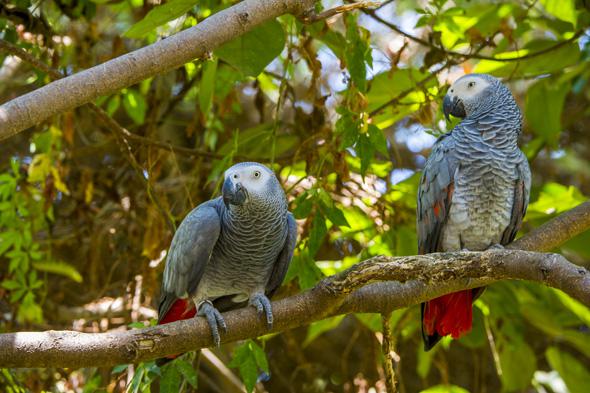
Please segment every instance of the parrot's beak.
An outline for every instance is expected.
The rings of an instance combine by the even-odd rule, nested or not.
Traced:
[[[443,98],[443,112],[447,121],[451,121],[449,115],[452,115],[456,117],[463,118],[466,116],[465,109],[462,101],[456,96],[452,96],[448,94]]]
[[[222,189],[222,195],[224,203],[228,209],[230,204],[237,205],[241,205],[245,202],[247,194],[245,188],[239,183],[234,184],[229,177],[225,179]]]

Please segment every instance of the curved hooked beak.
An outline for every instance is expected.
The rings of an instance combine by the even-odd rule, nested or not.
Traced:
[[[466,117],[465,109],[462,101],[458,97],[447,94],[443,100],[443,112],[447,121],[451,121],[449,115],[452,115],[456,117],[462,118]]]
[[[229,208],[231,204],[239,206],[245,202],[247,195],[245,188],[239,183],[234,184],[229,177],[223,182],[222,193],[223,201],[227,208]]]

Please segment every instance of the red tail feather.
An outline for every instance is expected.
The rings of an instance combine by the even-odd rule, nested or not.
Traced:
[[[189,319],[195,316],[196,310],[191,301],[187,299],[177,299],[172,305],[168,311],[164,316],[159,322],[158,324],[165,324],[180,320]]]
[[[177,299],[172,305],[168,311],[164,316],[158,323],[160,325],[169,323],[180,320],[189,319],[195,316],[196,312],[196,309],[193,304],[189,299]],[[167,356],[159,361],[160,366],[173,359],[181,355],[179,354],[175,355],[171,355]]]
[[[455,339],[460,337],[469,332],[472,327],[472,290],[465,290],[459,292],[448,294],[430,301],[425,304],[423,321],[424,331],[429,335],[436,333],[441,336],[451,335]]]

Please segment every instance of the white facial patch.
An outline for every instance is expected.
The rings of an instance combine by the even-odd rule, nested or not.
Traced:
[[[490,82],[478,76],[467,75],[460,78],[452,84],[448,92],[449,96],[455,96],[464,101],[469,101],[476,97],[486,89],[490,84]]]
[[[259,193],[265,190],[267,182],[272,175],[264,168],[256,165],[249,165],[247,166],[243,166],[233,167],[226,171],[226,177],[230,177],[234,184],[239,183],[250,193]]]

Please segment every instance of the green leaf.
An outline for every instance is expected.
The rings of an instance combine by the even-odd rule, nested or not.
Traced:
[[[528,219],[532,219],[560,213],[568,210],[584,202],[586,198],[580,191],[573,186],[567,186],[556,183],[550,182],[543,185],[543,187],[537,200],[529,205],[527,212]]]
[[[196,371],[193,367],[189,362],[185,360],[180,358],[175,361],[174,364],[180,372],[192,387],[196,389],[198,385],[198,376]]]
[[[562,351],[556,347],[549,347],[546,352],[546,357],[551,367],[559,373],[566,385],[570,393],[583,393],[587,392],[590,385],[590,372],[587,367],[573,356],[567,353]]]
[[[562,302],[564,306],[574,313],[586,326],[590,326],[590,309],[583,304],[577,300],[572,298],[563,292],[555,290],[555,294],[558,299]]]
[[[311,231],[309,237],[309,248],[308,246],[310,256],[314,256],[320,248],[324,238],[327,233],[327,228],[324,216],[318,213],[313,218]]]
[[[82,393],[93,393],[99,391],[102,383],[102,379],[100,375],[96,374],[98,375],[95,375],[90,379],[85,382],[83,388]]]
[[[341,210],[334,206],[329,206],[331,207],[325,207],[325,211],[324,211],[328,219],[335,225],[339,226],[350,227],[350,226],[343,213],[342,210]]]
[[[69,278],[78,283],[82,283],[83,279],[81,275],[74,266],[61,261],[36,261],[32,263],[34,268],[40,271],[61,275]]]
[[[433,355],[436,352],[430,351],[424,351],[421,346],[417,348],[417,361],[416,372],[422,379],[426,379],[429,373],[431,368]]]
[[[504,390],[509,391],[522,391],[530,385],[534,372],[537,368],[537,364],[535,355],[531,348],[523,341],[518,340],[514,342],[503,341],[499,347],[499,357],[502,370],[501,380]]]
[[[381,315],[376,313],[354,313],[355,317],[364,325],[369,329],[374,332],[382,332],[383,330]]]
[[[553,15],[557,18],[570,23],[575,27],[577,23],[577,12],[575,8],[575,0],[541,0],[541,3],[549,13]]]
[[[4,288],[12,291],[17,289],[22,288],[22,283],[18,281],[14,280],[4,280],[3,282],[2,280],[1,286]]]
[[[120,373],[127,370],[127,369],[129,365],[127,364],[120,364],[122,365],[118,365],[114,366],[111,372],[115,374]]]
[[[355,114],[348,109],[344,107],[339,107],[337,111],[340,115],[335,125],[335,129],[336,133],[341,135],[341,140],[340,149],[342,150],[346,148],[351,147],[357,142],[359,136],[360,122],[359,116]]]
[[[252,351],[254,355],[256,362],[257,366],[263,371],[267,373],[269,373],[270,372],[268,362],[264,350],[258,345],[254,341],[250,340],[250,348]]]
[[[452,385],[436,385],[438,386],[431,387],[425,390],[423,390],[419,393],[469,393],[469,391],[465,389],[458,386]]]
[[[208,61],[203,64],[203,72],[202,77],[200,82],[199,95],[199,105],[201,112],[205,117],[207,119],[211,109],[212,105],[215,88],[215,80],[217,68],[217,59],[213,59],[212,61]]]
[[[161,376],[160,385],[160,393],[178,393],[180,390],[181,377],[181,373],[176,366],[175,362],[171,362],[165,366]]]
[[[0,234],[0,255],[2,255],[14,244],[21,238],[21,235],[16,231],[5,231],[4,233]]]
[[[308,217],[313,207],[313,198],[309,197],[309,193],[306,191],[296,198],[294,205],[295,207],[292,212],[296,219],[303,219]]]
[[[371,143],[375,148],[378,151],[386,156],[390,155],[387,149],[387,141],[382,131],[377,126],[373,124],[368,124],[368,133]]]
[[[19,306],[17,314],[17,320],[22,323],[27,322],[41,323],[43,320],[41,307],[36,303],[34,294],[31,292],[27,292],[23,298]]]
[[[481,309],[477,307],[473,307],[473,319],[472,328],[470,332],[461,338],[459,339],[459,343],[469,348],[480,348],[487,344],[487,338],[485,334],[484,317]]]
[[[257,126],[235,132],[236,138],[225,143],[219,148],[218,153],[226,155],[237,147],[239,148],[233,152],[236,154],[240,152],[249,156],[264,158],[272,158],[272,151],[269,147],[274,139],[272,125],[263,123]],[[297,136],[291,135],[281,134],[276,137],[276,155],[280,155],[292,148],[296,148],[298,140]]]
[[[590,342],[588,339],[588,335],[578,330],[577,326],[571,326],[574,328],[568,328],[569,323],[567,321],[569,312],[558,303],[561,309],[557,310],[546,302],[541,302],[537,299],[534,301],[529,301],[522,304],[520,310],[529,322],[549,337],[570,343],[575,348],[586,356],[590,358]],[[579,326],[579,321],[576,317],[575,322]],[[536,298],[545,298],[537,294]],[[547,318],[548,313],[553,318]]]
[[[375,148],[371,142],[369,136],[365,134],[361,134],[355,148],[361,161],[361,166],[360,171],[362,176],[364,177],[368,168],[373,160],[375,152]]]
[[[279,56],[285,45],[285,35],[281,24],[277,21],[273,19],[240,36],[225,44],[214,51],[215,55],[241,71],[245,75],[255,77],[262,72],[265,67],[274,59]]]
[[[147,109],[147,105],[145,99],[141,93],[137,91],[132,89],[128,89],[123,97],[123,105],[127,113],[134,123],[140,125],[144,122]]]
[[[341,322],[346,315],[340,315],[333,317],[329,318],[316,322],[312,323],[308,328],[307,335],[302,345],[304,348],[308,345],[318,337],[322,334],[328,331],[336,328]]]
[[[323,275],[321,271],[310,256],[308,250],[303,250],[294,256],[287,272],[286,281],[293,277],[297,277],[300,289],[307,289],[313,287]]]
[[[120,106],[121,98],[120,100],[120,95],[116,95],[109,99],[109,100],[107,104],[106,112],[111,116],[115,113]]]
[[[406,68],[404,69],[396,69],[389,72],[380,73],[373,78],[370,83],[370,87],[367,97],[368,103],[367,112],[373,111],[394,100],[399,100],[398,105],[392,105],[383,110],[381,114],[373,118],[373,124],[382,129],[390,126],[397,121],[408,115],[417,111],[426,100],[424,91],[416,89],[416,84],[420,83],[430,75],[414,68]],[[437,92],[435,88],[437,85],[436,78],[432,78],[427,82],[425,82],[425,88],[431,90],[435,95]],[[402,98],[399,97],[401,93],[405,93],[409,90],[411,92]]]
[[[147,34],[154,30],[155,28],[175,19],[178,18],[188,12],[192,7],[198,3],[198,0],[171,0],[166,3],[153,8],[142,20],[136,23],[128,30],[123,35],[130,38],[142,38]]]
[[[365,92],[367,88],[367,80],[365,59],[371,61],[370,56],[370,48],[368,44],[368,31],[358,25],[356,18],[351,12],[346,15],[346,23],[347,27],[346,36],[346,50],[344,53],[347,67],[353,82],[360,92]]]
[[[232,360],[229,364],[229,367],[238,368],[242,379],[248,393],[252,392],[258,378],[259,369],[260,369],[268,373],[269,369],[265,354],[261,347],[256,344],[253,340],[247,340],[235,349]]]
[[[569,83],[560,84],[550,79],[546,78],[539,81],[529,88],[527,95],[525,110],[526,119],[536,134],[542,137],[550,144],[555,145],[562,129],[561,122],[561,116],[566,96],[570,88]]]
[[[545,74],[562,70],[569,66],[578,64],[580,59],[580,49],[577,43],[566,44],[559,47],[544,54],[520,61],[514,61],[508,62],[504,61],[484,60],[480,61],[476,66],[473,71],[479,73],[489,73],[495,76],[502,77],[532,76]],[[536,52],[557,45],[557,40],[536,40],[529,43],[523,48],[517,51],[505,52],[493,55],[500,59],[515,58]]]

